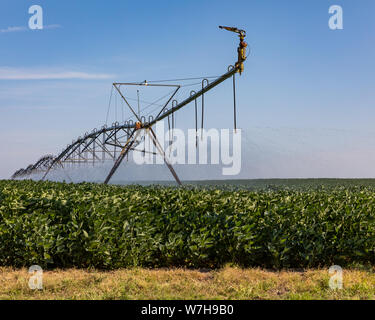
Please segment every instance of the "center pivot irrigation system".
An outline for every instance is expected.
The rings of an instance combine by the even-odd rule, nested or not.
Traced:
[[[195,128],[197,134],[197,99],[201,97],[202,114],[201,125],[203,130],[204,102],[204,94],[229,78],[233,77],[234,117],[234,127],[236,131],[236,107],[235,74],[239,72],[240,76],[244,70],[244,62],[246,58],[246,50],[247,44],[244,40],[246,35],[246,31],[231,27],[218,26],[221,28],[238,34],[240,41],[237,51],[238,59],[234,66],[230,65],[227,72],[210,82],[207,78],[202,78],[200,91],[191,91],[189,96],[180,103],[173,99],[183,85],[173,85],[161,83],[170,80],[145,82],[139,83],[113,83],[113,87],[120,96],[130,112],[134,120],[125,121],[121,124],[117,122],[113,123],[111,127],[104,126],[100,129],[95,129],[74,141],[69,145],[57,156],[48,155],[41,158],[35,163],[24,169],[20,169],[13,174],[12,179],[23,178],[36,173],[43,173],[42,180],[46,178],[51,170],[85,164],[102,163],[107,160],[114,161],[114,165],[103,183],[108,183],[124,159],[132,151],[146,152],[136,148],[146,135],[150,138],[158,153],[163,157],[164,161],[178,184],[181,186],[181,182],[169,161],[152,127],[158,122],[168,118],[168,124],[175,125],[174,113],[193,101],[195,105]],[[129,88],[130,86],[155,87],[169,87],[173,89],[171,95],[161,107],[156,116],[149,116],[147,120],[145,116],[141,116],[138,96],[138,114],[128,102],[129,98],[125,97],[123,88]],[[190,80],[199,78],[177,79],[180,80]]]

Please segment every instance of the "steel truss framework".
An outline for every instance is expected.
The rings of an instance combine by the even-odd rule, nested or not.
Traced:
[[[236,112],[235,85],[235,74],[243,72],[243,63],[246,59],[245,53],[245,49],[247,45],[243,40],[246,32],[235,28],[221,27],[231,31],[238,33],[240,37],[240,45],[238,48],[238,60],[234,66],[229,66],[228,71],[224,74],[211,82],[207,79],[203,79],[201,90],[197,91],[191,91],[190,96],[179,103],[173,99],[181,85],[151,84],[146,82],[140,83],[113,83],[113,86],[121,96],[136,120],[135,122],[131,120],[121,124],[117,122],[112,124],[110,127],[104,126],[100,129],[94,129],[91,133],[87,133],[70,144],[57,156],[48,155],[41,158],[34,164],[29,166],[25,169],[20,169],[13,174],[12,179],[26,177],[36,173],[44,173],[42,180],[45,179],[50,171],[59,168],[66,168],[83,165],[93,165],[110,160],[114,162],[113,167],[109,173],[104,183],[108,183],[120,165],[124,158],[128,156],[130,151],[134,151],[145,152],[145,150],[140,150],[136,148],[148,134],[157,151],[163,158],[165,163],[171,172],[177,183],[182,184],[173,168],[169,162],[152,128],[158,122],[167,118],[174,125],[174,113],[190,103],[195,102],[196,129],[197,131],[197,99],[201,97],[202,115],[202,121],[201,125],[203,129],[204,105],[204,94],[209,91],[227,79],[233,77],[234,109],[234,116]],[[172,87],[176,88],[155,118],[151,116],[147,119],[139,114],[137,114],[120,89],[125,86],[155,86]],[[236,129],[236,116],[233,123]],[[150,152],[155,155],[155,152]]]

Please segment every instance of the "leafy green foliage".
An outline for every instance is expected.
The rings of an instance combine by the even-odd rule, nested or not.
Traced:
[[[136,266],[151,267],[183,266],[188,267],[218,267],[228,263],[275,268],[319,267],[332,265],[373,264],[375,260],[375,188],[368,186],[333,186],[329,188],[316,187],[302,190],[283,188],[275,188],[253,191],[239,188],[232,190],[224,188],[115,186],[24,181],[0,181],[0,265],[19,267],[38,264],[45,268],[62,267],[93,267],[107,269]]]

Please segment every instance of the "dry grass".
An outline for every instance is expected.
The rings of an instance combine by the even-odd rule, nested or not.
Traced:
[[[343,279],[343,290],[331,290],[328,285],[330,276],[327,270],[285,271],[276,272],[257,269],[244,269],[228,267],[222,269],[213,271],[176,269],[151,269],[133,268],[106,272],[94,270],[81,270],[75,269],[47,271],[43,272],[43,290],[31,290],[28,286],[29,275],[26,269],[16,270],[9,268],[0,268],[0,299],[375,299],[375,272],[367,270],[344,270]]]

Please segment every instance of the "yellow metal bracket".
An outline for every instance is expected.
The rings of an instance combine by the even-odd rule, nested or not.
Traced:
[[[246,50],[247,44],[244,40],[246,36],[246,31],[233,27],[219,26],[220,29],[224,29],[228,31],[233,32],[238,34],[240,39],[240,43],[238,49],[237,48],[238,56],[238,62],[237,60],[235,67],[241,75],[244,70],[244,62],[246,59]]]

